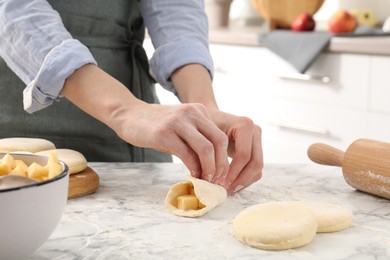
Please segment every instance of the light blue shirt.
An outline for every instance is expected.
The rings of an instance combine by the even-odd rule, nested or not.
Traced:
[[[24,109],[28,112],[32,113],[51,105],[59,96],[65,81],[75,70],[86,64],[97,64],[87,47],[77,40],[73,38],[65,28],[58,13],[54,10],[46,0],[0,0],[0,55],[21,80],[27,85],[23,92]],[[155,52],[150,62],[152,73],[158,82],[170,91],[175,92],[174,88],[170,80],[170,76],[174,70],[184,65],[194,63],[203,64],[213,76],[213,65],[208,46],[208,32],[207,17],[204,11],[204,0],[140,0],[140,8],[149,34],[155,48]]]

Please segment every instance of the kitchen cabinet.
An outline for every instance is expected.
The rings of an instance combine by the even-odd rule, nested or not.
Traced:
[[[286,62],[265,48],[251,47],[240,47],[224,45],[212,45],[211,50],[215,63],[217,73],[215,77],[220,77],[218,72],[222,71],[224,74],[228,74],[231,81],[234,77],[241,86],[251,92],[255,91],[258,95],[256,96],[265,95],[276,96],[306,102],[319,103],[349,107],[360,108],[367,107],[367,98],[368,90],[366,87],[369,81],[370,58],[366,56],[362,55],[341,54],[327,53],[320,56],[307,72],[308,75],[314,76],[314,80],[307,80]]]
[[[390,57],[377,55],[325,52],[321,54],[304,75],[300,74],[288,63],[267,49],[260,47],[219,44],[210,44],[210,50],[214,60],[215,72],[213,86],[219,106],[222,110],[239,115],[250,117],[254,122],[262,127],[263,133],[262,139],[265,163],[305,163],[309,162],[306,152],[308,147],[314,142],[323,142],[344,150],[355,140],[361,138],[370,138],[390,141],[390,102],[388,102],[390,94],[390,79],[387,75],[387,68],[390,68]],[[174,96],[159,90],[162,103],[168,103],[177,102]]]
[[[370,136],[390,143],[390,79],[389,75],[390,61],[390,57],[382,56],[372,56],[372,65],[370,83],[369,103],[368,126],[368,136]]]
[[[370,89],[370,110],[374,112],[386,113],[390,114],[390,78],[389,74],[390,64],[390,58],[385,56],[374,56],[372,59],[372,69],[371,73],[372,75],[370,85],[372,86]]]

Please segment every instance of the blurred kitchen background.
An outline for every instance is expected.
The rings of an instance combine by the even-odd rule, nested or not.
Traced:
[[[310,163],[306,153],[308,147],[313,143],[320,142],[332,145],[344,151],[355,139],[368,138],[390,142],[390,79],[389,75],[390,65],[390,36],[367,35],[363,37],[333,37],[327,47],[304,74],[300,73],[291,65],[283,59],[263,46],[259,42],[259,37],[268,31],[267,21],[255,10],[251,0],[205,0],[206,11],[209,18],[210,30],[209,34],[210,48],[215,64],[214,87],[217,100],[221,110],[249,117],[262,127],[264,158],[265,163]],[[316,31],[327,31],[326,22],[334,12],[341,9],[365,12],[377,20],[376,28],[381,28],[390,14],[390,0],[325,0],[320,8],[313,16],[317,24]],[[162,104],[178,104],[176,97],[159,86],[157,90]],[[145,45],[148,55],[152,55],[153,47],[147,38]]]
[[[259,26],[265,21],[254,8],[253,3],[257,0],[205,0],[206,10],[209,16],[209,24],[212,29],[225,26],[234,27],[238,27]],[[378,21],[378,25],[383,24],[386,19],[390,16],[390,0],[325,0],[319,10],[315,13],[314,17],[316,21],[320,26],[320,29],[325,29],[324,25],[331,15],[338,10],[354,10],[369,11]]]

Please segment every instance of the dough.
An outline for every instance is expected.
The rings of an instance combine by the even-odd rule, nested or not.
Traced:
[[[185,181],[174,184],[170,189],[165,199],[164,205],[171,213],[179,216],[188,217],[198,217],[203,215],[210,211],[216,207],[223,202],[224,202],[227,196],[227,193],[224,187],[199,179],[193,177],[189,177],[188,181]],[[193,192],[203,207],[196,210],[183,210],[178,208],[177,203],[177,197],[183,195],[190,195],[192,192],[193,188]]]
[[[51,142],[47,140],[38,138],[21,138],[16,137],[12,138],[6,138],[0,139],[0,152],[9,153],[7,152],[24,151],[33,153],[45,150],[54,149],[55,149],[55,145]]]
[[[64,162],[69,168],[69,174],[73,174],[78,173],[84,171],[87,167],[87,161],[85,157],[79,152],[74,150],[68,149],[55,149],[57,153],[58,157],[59,160]],[[54,151],[52,150],[46,150],[39,152],[35,153],[36,155],[49,156],[51,151]]]
[[[310,209],[296,202],[291,201],[289,202],[270,202],[252,206],[240,212],[235,218],[233,222],[233,236],[242,242],[256,248],[271,250],[284,250],[299,247],[308,244],[315,236],[318,224],[317,219]]]
[[[348,209],[339,205],[325,202],[313,201],[302,201],[301,204],[309,208],[317,218],[318,224],[317,233],[330,232],[334,232],[343,230],[350,226],[352,222],[352,212]]]

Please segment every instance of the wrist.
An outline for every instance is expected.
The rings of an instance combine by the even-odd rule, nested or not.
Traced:
[[[212,80],[209,72],[206,68],[199,64],[189,64],[179,68],[171,74],[171,79],[177,91],[181,101],[184,103],[201,103],[211,112],[219,109],[218,108],[214,95],[212,87]]]
[[[125,113],[127,115],[127,110],[131,110],[135,105],[142,103],[142,101],[137,99],[123,84],[96,66],[89,64],[78,69],[70,76],[67,79],[62,90],[62,95],[84,111],[97,119],[111,128],[116,132],[118,132],[121,124],[121,119]]]
[[[145,114],[145,108],[148,104],[141,100],[137,99],[130,104],[119,104],[112,109],[109,117],[107,125],[112,129],[113,129],[118,136],[123,139],[127,139],[124,137],[129,135],[128,132],[137,129],[137,125],[139,125],[143,114]],[[133,143],[137,140],[127,140]]]

